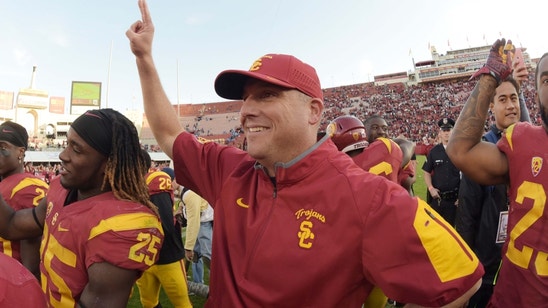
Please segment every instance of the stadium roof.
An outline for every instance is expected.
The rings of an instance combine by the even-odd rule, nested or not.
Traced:
[[[415,66],[417,67],[431,65],[435,64],[435,61],[433,60],[427,60],[425,61],[421,61],[416,63]]]
[[[59,158],[59,152],[53,151],[26,151],[25,154],[25,162],[60,162]]]

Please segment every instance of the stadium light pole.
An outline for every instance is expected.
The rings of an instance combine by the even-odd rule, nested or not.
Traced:
[[[107,75],[107,84],[106,95],[105,108],[108,108],[109,97],[110,81],[110,75],[111,67],[112,57],[113,41],[111,40],[110,50],[109,55],[109,61]]]
[[[176,72],[176,79],[177,85],[176,83],[177,91],[177,111],[178,119],[180,116],[180,100],[179,77],[179,59],[177,59]]]

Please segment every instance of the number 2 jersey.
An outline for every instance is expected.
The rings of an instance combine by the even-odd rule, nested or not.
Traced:
[[[27,208],[31,208],[38,205],[40,201],[44,198],[48,189],[48,184],[39,178],[27,173],[18,173],[2,179],[0,183],[0,193],[8,204],[16,211]],[[1,252],[14,258],[21,262],[20,247],[20,242],[6,240],[0,237],[0,252]]]
[[[164,240],[160,251],[158,260],[155,264],[168,264],[184,259],[185,253],[182,241],[181,227],[173,215],[173,202],[174,195],[171,178],[168,174],[162,171],[152,171],[145,175],[146,182],[148,187],[151,200],[158,208],[161,219],[164,232]]]
[[[61,186],[58,178],[51,183],[47,198],[47,211],[41,249],[41,261],[40,265],[42,288],[51,307],[75,307],[84,288],[88,282],[87,268],[98,262],[107,262],[118,267],[142,272],[155,263],[163,240],[163,232],[159,218],[146,205],[117,199],[111,191],[65,205],[69,192]]]
[[[373,174],[382,176],[393,182],[398,183],[398,175],[400,171],[403,158],[403,154],[401,149],[397,143],[387,138],[379,137],[366,148],[365,148],[363,152],[353,157],[354,162],[364,170],[368,171]]]
[[[547,202],[548,180],[548,134],[542,126],[534,126],[528,123],[517,123],[509,128],[497,144],[500,150],[505,153],[508,159],[510,184],[509,189],[510,204],[507,229],[508,237],[503,249],[503,255],[502,264],[491,300],[490,307],[548,307],[548,211]]]

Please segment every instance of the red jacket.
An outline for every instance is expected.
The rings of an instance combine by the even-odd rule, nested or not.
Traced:
[[[479,280],[484,272],[479,261],[453,229],[423,201],[410,197],[407,191],[397,184],[363,171],[345,153],[339,152],[331,140],[322,140],[309,150],[289,163],[277,165],[274,181],[247,153],[236,148],[210,143],[201,143],[189,133],[181,133],[172,147],[177,181],[202,196],[215,208],[213,249],[208,307],[360,307],[373,286],[377,284],[391,299],[428,306],[441,306],[454,300]]]

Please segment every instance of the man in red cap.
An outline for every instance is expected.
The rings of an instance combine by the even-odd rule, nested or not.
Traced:
[[[230,70],[220,73],[215,82],[216,93],[225,98],[243,100],[240,122],[247,139],[247,151],[210,142],[203,143],[181,126],[162,87],[151,53],[154,28],[145,0],[139,0],[143,20],[134,23],[126,33],[136,60],[142,87],[146,115],[157,141],[167,155],[173,159],[177,181],[200,195],[214,207],[215,217],[208,307],[360,307],[375,284],[394,300],[426,306],[462,306],[480,285],[483,268],[473,253],[453,229],[423,201],[412,197],[400,185],[366,172],[353,163],[352,159],[338,150],[328,135],[316,141],[324,107],[321,86],[314,68],[291,55],[269,54],[257,59],[248,71]]]

